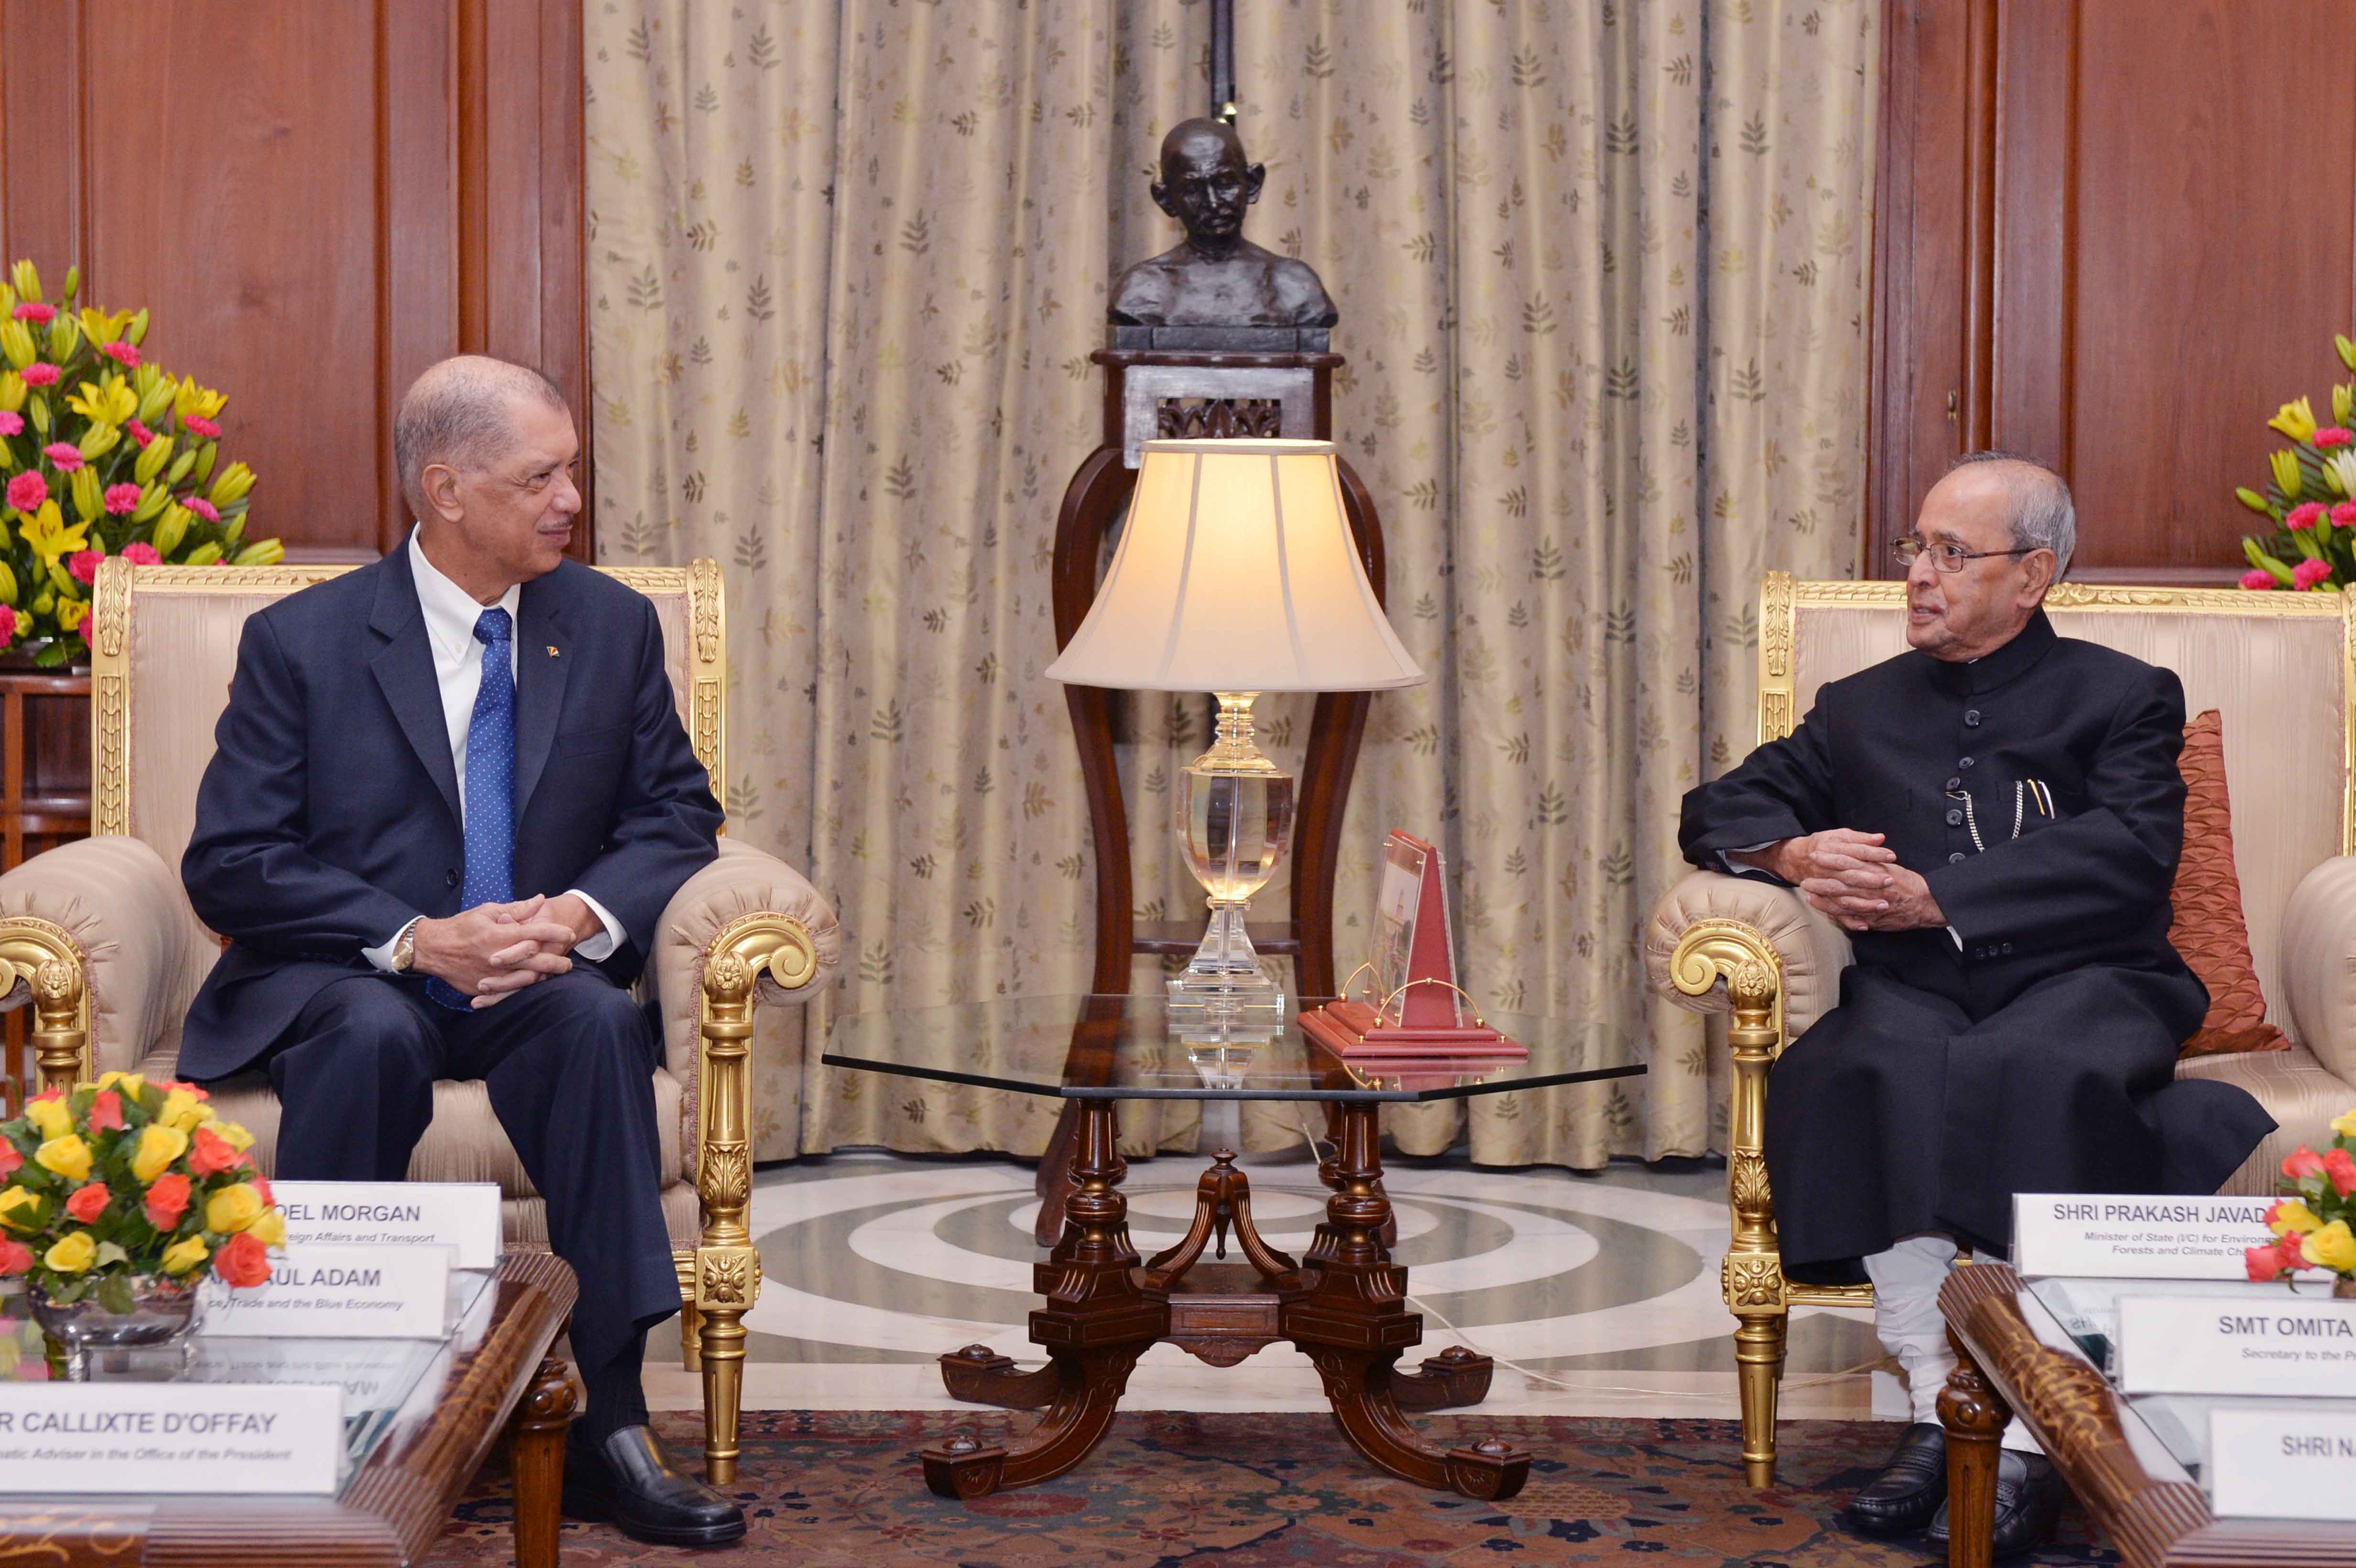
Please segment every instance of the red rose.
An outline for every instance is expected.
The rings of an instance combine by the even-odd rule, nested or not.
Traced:
[[[2254,1282],[2268,1282],[2279,1277],[2285,1269],[2282,1255],[2277,1246],[2271,1245],[2245,1248],[2245,1266],[2248,1278]]]
[[[2356,1191],[2356,1157],[2346,1149],[2335,1147],[2322,1156],[2322,1168],[2337,1193],[2344,1198]]]
[[[191,1197],[191,1184],[188,1176],[177,1172],[169,1172],[159,1177],[148,1187],[144,1206],[148,1221],[160,1232],[168,1232],[177,1228],[186,1211]]]
[[[240,1232],[231,1237],[214,1256],[212,1269],[213,1275],[232,1287],[252,1287],[266,1283],[270,1277],[271,1267],[264,1244],[249,1232]]]
[[[2301,1145],[2293,1155],[2284,1159],[2281,1168],[2283,1175],[2293,1181],[2324,1171],[2324,1162],[2310,1147]]]
[[[193,1134],[189,1162],[189,1171],[199,1179],[231,1169],[241,1163],[243,1157],[223,1139],[215,1135],[209,1126],[200,1125]]]
[[[5,1138],[0,1138],[0,1178],[10,1176],[23,1164],[23,1156]]]
[[[111,1089],[99,1092],[94,1097],[89,1116],[89,1127],[93,1132],[107,1130],[122,1130],[124,1126],[120,1096],[116,1091]]]
[[[31,1268],[34,1261],[32,1253],[27,1245],[11,1240],[0,1239],[0,1277],[22,1275]]]
[[[66,1210],[79,1222],[86,1226],[94,1224],[106,1209],[112,1194],[103,1182],[90,1182],[76,1189],[67,1200]]]

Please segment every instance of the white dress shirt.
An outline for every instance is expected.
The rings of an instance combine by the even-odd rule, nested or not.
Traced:
[[[485,645],[473,635],[479,617],[488,608],[436,569],[425,556],[413,527],[406,549],[432,651],[453,758],[463,822],[466,794],[466,753],[473,710],[480,688]],[[571,951],[585,960],[604,960],[618,948],[626,933],[614,915],[587,893],[576,889],[568,891],[583,900],[605,927],[604,932],[577,944]],[[381,946],[363,949],[363,955],[376,968],[391,972],[392,951],[414,920],[395,932]],[[519,624],[520,584],[511,586],[494,604],[509,613],[511,628]],[[515,672],[516,646],[512,634],[508,641],[511,680]]]

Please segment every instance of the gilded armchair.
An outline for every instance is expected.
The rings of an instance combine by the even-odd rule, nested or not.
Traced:
[[[193,827],[196,789],[234,667],[240,627],[252,611],[349,567],[133,567],[117,557],[102,564],[88,628],[92,651],[93,837],[50,849],[0,877],[0,980],[10,1006],[33,1006],[32,1041],[42,1083],[64,1085],[116,1068],[171,1075],[184,1013],[220,947],[190,910],[177,868]],[[725,1483],[735,1472],[745,1315],[757,1296],[761,1271],[749,1231],[751,1093],[748,1058],[756,1004],[806,1001],[840,960],[841,937],[833,911],[798,873],[762,851],[723,838],[720,857],[679,890],[655,932],[644,979],[659,1006],[664,1048],[653,1079],[663,1147],[663,1204],[676,1251],[688,1364],[703,1374],[707,1476]],[[610,570],[654,603],[664,631],[669,671],[694,748],[720,795],[724,778],[723,600],[717,565],[701,560],[686,568]],[[433,1120],[409,1167],[412,1179],[498,1181],[510,1244],[545,1245],[545,1211],[498,1122],[481,1083],[437,1083]],[[258,1071],[215,1086],[214,1104],[255,1134],[264,1172],[271,1170],[280,1109]]]
[[[2178,1072],[2233,1082],[2256,1095],[2280,1125],[2226,1187],[2232,1192],[2270,1192],[2274,1167],[2291,1147],[2329,1138],[2328,1123],[2356,1096],[2356,596],[2062,584],[2046,600],[2055,628],[2177,670],[2191,712],[2221,710],[2245,921],[2271,1017],[2294,1040],[2291,1051],[2187,1058]],[[1731,1238],[1721,1283],[1735,1330],[1747,1478],[1756,1487],[1773,1483],[1776,1401],[1792,1309],[1871,1306],[1870,1287],[1804,1285],[1783,1275],[1762,1143],[1770,1071],[1779,1054],[1837,1001],[1840,973],[1852,957],[1846,933],[1788,889],[1758,880],[1694,870],[1663,899],[1645,938],[1651,983],[1657,993],[1698,1010],[1728,1013],[1733,1089],[1727,1136]],[[1821,686],[1903,650],[1902,582],[1805,582],[1770,571],[1761,592],[1758,733],[1762,742],[1790,734]]]

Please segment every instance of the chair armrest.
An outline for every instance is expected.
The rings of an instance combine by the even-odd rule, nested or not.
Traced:
[[[769,853],[734,839],[723,838],[718,858],[683,883],[663,912],[647,973],[663,1019],[665,1062],[692,1091],[698,1069],[698,1030],[705,965],[724,933],[749,935],[755,947],[776,951],[776,964],[755,963],[756,999],[772,1003],[804,1003],[823,988],[841,962],[842,934],[833,908],[801,874]],[[799,951],[788,936],[783,948],[762,933],[776,932],[779,921],[795,924],[807,938],[808,951]]]
[[[21,1006],[37,990],[36,976],[45,961],[63,959],[71,974],[75,1011],[86,1019],[90,1035],[78,1072],[128,1071],[165,1036],[176,1030],[220,950],[205,939],[179,879],[148,843],[132,837],[109,835],[68,843],[40,853],[0,877],[0,978],[10,989],[6,1007]]]
[[[1705,922],[1724,922],[1745,927],[1764,939],[1781,962],[1784,1042],[1797,1037],[1837,1002],[1840,972],[1853,960],[1850,941],[1836,923],[1811,908],[1794,890],[1768,880],[1697,869],[1685,876],[1663,898],[1647,930],[1644,945],[1649,985],[1655,993],[1681,1006],[1705,1012],[1727,1011],[1729,1005],[1722,984],[1697,997],[1678,988],[1672,973],[1672,961],[1681,943]]]
[[[2303,878],[2289,900],[2283,917],[2281,966],[2286,1010],[2294,1035],[2328,1071],[2344,1082],[2356,1082],[2356,857],[2339,857],[2320,863]]]

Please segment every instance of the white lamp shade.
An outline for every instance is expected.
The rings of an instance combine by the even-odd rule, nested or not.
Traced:
[[[1294,440],[1148,441],[1128,518],[1112,564],[1082,624],[1045,675],[1059,681],[1119,689],[1233,692],[1372,690],[1414,686],[1426,678],[1394,633],[1365,575],[1346,521],[1333,443]]]

